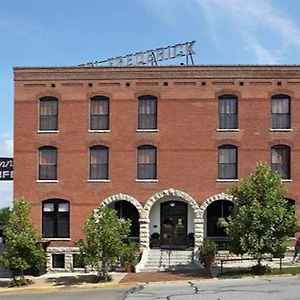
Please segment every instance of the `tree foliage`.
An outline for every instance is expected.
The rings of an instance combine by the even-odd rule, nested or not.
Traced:
[[[40,237],[37,234],[33,224],[29,216],[31,209],[29,202],[23,198],[15,200],[13,204],[13,208],[9,218],[7,226],[4,229],[4,233],[6,240],[3,253],[0,257],[0,261],[6,269],[10,270],[15,278],[19,275],[23,278],[25,271],[31,268],[38,268],[44,266],[45,262],[45,253],[42,246]]]
[[[247,253],[257,259],[259,264],[265,253],[275,254],[279,253],[283,253],[287,250],[289,239],[299,228],[297,218],[293,209],[289,207],[284,197],[286,190],[281,181],[280,175],[276,173],[264,162],[259,162],[256,167],[255,171],[247,178],[242,180],[236,185],[231,188],[229,192],[233,197],[235,206],[233,215],[226,220],[221,220],[221,225],[224,226],[230,242],[231,251],[237,254],[243,254]]]
[[[11,211],[9,207],[5,207],[0,209],[0,230],[3,230],[4,228],[8,223],[8,222],[10,215]]]
[[[84,258],[84,263],[98,269],[99,274],[103,279],[107,278],[108,272],[108,265],[116,261],[118,257],[122,255],[122,250],[125,245],[124,241],[128,236],[131,224],[130,220],[119,219],[115,210],[107,207],[99,206],[99,208],[89,217],[84,226],[83,231],[85,234],[85,240],[81,240],[77,242],[81,254]]]

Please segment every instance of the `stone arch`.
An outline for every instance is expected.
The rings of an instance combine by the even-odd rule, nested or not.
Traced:
[[[120,194],[113,195],[105,199],[101,204],[102,206],[106,206],[114,202],[121,201],[127,201],[134,205],[139,213],[140,217],[141,217],[143,211],[143,207],[141,205],[138,201],[138,200],[133,197],[126,194],[118,193]]]
[[[200,218],[202,226],[201,234],[200,239],[202,244],[204,237],[204,222],[205,222],[204,218],[204,214],[208,206],[215,201],[226,200],[233,202],[233,196],[223,193],[219,194],[216,194],[211,196],[204,201],[200,207]]]
[[[144,214],[141,220],[141,247],[145,248],[149,248],[149,238],[150,230],[149,232],[150,216],[150,212],[153,205],[158,201],[168,196],[175,197],[183,201],[188,203],[192,208],[194,212],[194,227],[195,247],[198,247],[200,244],[201,229],[200,216],[200,210],[198,205],[196,201],[191,196],[184,192],[176,189],[171,188],[159,192],[150,197],[146,202],[144,206]]]

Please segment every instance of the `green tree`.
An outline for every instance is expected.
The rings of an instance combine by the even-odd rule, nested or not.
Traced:
[[[108,280],[108,268],[109,264],[114,262],[122,255],[122,251],[125,246],[124,241],[128,236],[130,230],[131,220],[119,219],[115,210],[107,207],[99,206],[99,208],[89,217],[84,226],[83,231],[85,234],[85,240],[81,240],[77,242],[81,254],[84,258],[85,265],[90,265],[98,270],[98,275],[105,280]]]
[[[24,272],[31,268],[38,268],[44,266],[45,262],[45,253],[42,246],[40,237],[37,234],[33,224],[29,216],[31,209],[29,202],[26,199],[22,198],[14,201],[12,211],[8,221],[8,223],[4,230],[4,233],[6,240],[3,253],[0,257],[0,261],[6,269],[11,271],[16,283],[18,275],[22,281],[24,281]]]
[[[283,253],[287,250],[290,236],[296,232],[299,227],[297,218],[293,209],[289,207],[284,197],[286,190],[281,181],[280,175],[276,173],[264,162],[259,162],[256,167],[255,171],[247,178],[242,180],[231,188],[229,192],[233,197],[235,205],[233,215],[226,220],[220,220],[221,225],[224,226],[230,242],[231,251],[236,254],[249,254],[258,260],[259,266],[265,253],[269,253],[273,255],[279,253]]]
[[[8,222],[10,215],[11,211],[9,207],[5,207],[0,209],[0,230],[3,230],[4,228],[8,223]]]

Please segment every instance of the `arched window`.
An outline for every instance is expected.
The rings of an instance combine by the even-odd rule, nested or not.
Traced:
[[[281,174],[282,179],[290,179],[290,147],[286,145],[276,145],[271,148],[271,164],[273,171],[277,172]]]
[[[218,178],[221,179],[237,179],[237,152],[238,150],[236,146],[232,145],[223,145],[218,148]]]
[[[291,127],[290,105],[290,97],[287,95],[273,95],[271,99],[271,104],[272,124],[272,129],[290,129]]]
[[[237,129],[238,127],[238,110],[237,97],[234,95],[222,95],[221,97],[220,95],[218,102],[219,122],[219,129]]]
[[[140,179],[146,179],[144,180],[151,179],[155,179],[157,178],[156,169],[156,147],[149,145],[144,145],[139,147],[138,148],[138,155],[137,159],[138,163],[137,173],[138,171],[137,178]]]
[[[51,199],[43,201],[42,224],[42,233],[43,237],[50,238],[65,238],[69,237],[69,201],[58,199]]]
[[[39,111],[40,115],[39,130],[42,131],[53,131],[58,130],[58,99],[54,97],[48,97],[48,96],[40,99],[40,106]]]
[[[157,129],[157,98],[153,96],[145,95],[147,96],[140,96],[138,99],[138,129],[145,130]]]
[[[108,180],[108,155],[109,155],[108,151],[108,147],[104,146],[92,146],[94,147],[90,147],[90,179],[95,180]]]
[[[109,98],[104,96],[95,96],[90,99],[90,130],[109,130]]]
[[[39,180],[57,180],[57,148],[50,146],[46,146],[39,148]]]

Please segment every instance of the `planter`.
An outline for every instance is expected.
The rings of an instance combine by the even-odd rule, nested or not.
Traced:
[[[207,256],[202,256],[202,260],[204,265],[204,267],[208,268],[211,267],[215,260],[215,255],[209,255]]]

